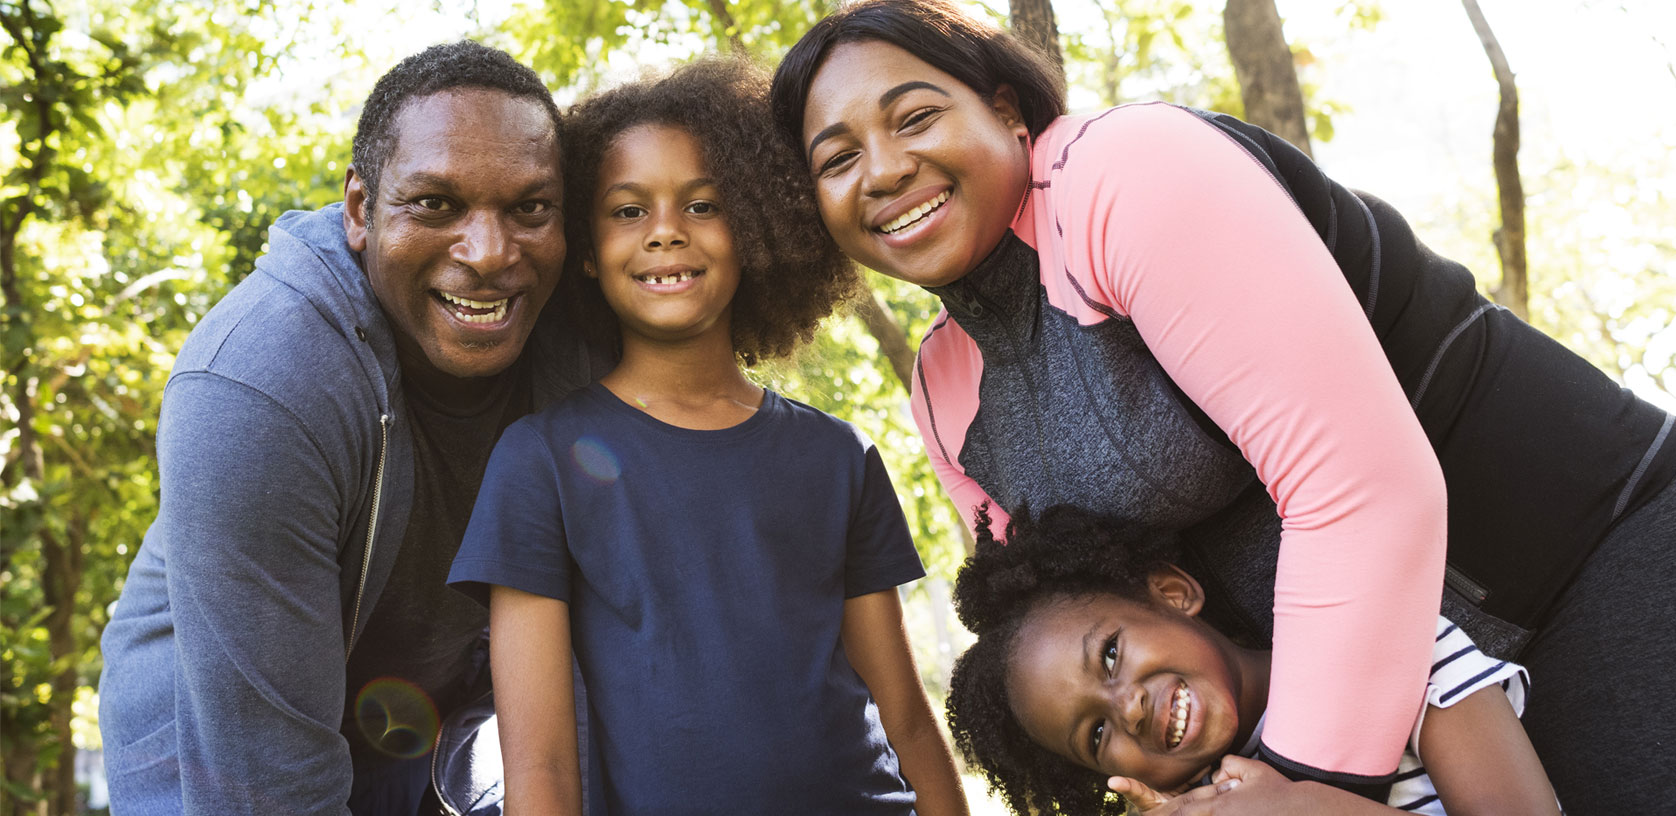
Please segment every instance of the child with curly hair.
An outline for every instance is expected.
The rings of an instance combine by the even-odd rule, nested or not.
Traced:
[[[1027,507],[1012,515],[1003,545],[991,531],[987,512],[980,515],[977,549],[959,574],[955,596],[956,612],[979,641],[956,661],[947,711],[956,743],[1016,813],[1124,813],[1130,805],[1143,814],[1189,812],[1197,800],[1220,796],[1264,797],[1264,812],[1515,814],[1559,813],[1551,787],[1518,719],[1528,685],[1523,667],[1484,656],[1456,626],[1439,617],[1433,666],[1417,724],[1385,805],[1316,782],[1291,782],[1264,763],[1240,758],[1258,743],[1270,682],[1270,651],[1235,642],[1206,622],[1207,597],[1199,582],[1172,561],[1178,552],[1174,536],[1060,504],[1033,517]]]
[[[878,450],[847,423],[753,384],[739,365],[790,352],[855,284],[855,272],[820,226],[807,171],[770,125],[766,77],[744,62],[709,60],[595,96],[570,110],[565,125],[571,277],[600,325],[614,328],[621,362],[597,384],[508,428],[493,454],[449,582],[489,603],[493,670],[510,816],[580,813],[583,749],[589,770],[588,811],[595,813],[965,813],[951,751],[938,731],[907,642],[896,587],[924,574]],[[586,690],[586,745],[577,744],[572,654]]]

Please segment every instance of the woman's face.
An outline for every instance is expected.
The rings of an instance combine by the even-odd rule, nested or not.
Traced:
[[[1011,87],[1003,86],[988,101],[958,80],[893,45],[874,40],[835,45],[811,82],[803,123],[803,149],[814,175],[821,217],[845,254],[880,273],[925,287],[951,283],[968,273],[998,245],[1017,211],[1029,180],[1028,133]]]

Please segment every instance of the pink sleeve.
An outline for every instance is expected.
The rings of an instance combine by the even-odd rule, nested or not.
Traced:
[[[1068,148],[1071,167],[1051,175],[1063,237],[1053,247],[1068,270],[1092,270],[1083,282],[1090,296],[1128,315],[1169,376],[1224,430],[1254,467],[1284,518],[1275,595],[1273,669],[1264,744],[1287,760],[1325,772],[1377,777],[1393,772],[1422,703],[1441,591],[1446,532],[1445,484],[1434,454],[1344,276],[1302,213],[1262,165],[1213,126],[1176,107],[1132,106],[1096,122]]]
[[[982,372],[982,358],[965,333],[944,314],[939,314],[933,328],[921,342],[910,388],[911,407],[914,419],[934,471],[969,531],[975,532],[975,515],[978,508],[987,504],[992,531],[997,539],[1002,539],[1009,516],[957,462],[967,430],[976,416],[978,385]],[[935,408],[930,402],[933,391],[937,395]]]

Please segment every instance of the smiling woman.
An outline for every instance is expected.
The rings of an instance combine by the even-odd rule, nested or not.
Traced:
[[[921,344],[911,404],[934,469],[964,515],[1064,503],[1181,532],[1212,582],[1233,588],[1228,620],[1273,648],[1274,673],[1258,755],[1286,773],[1383,798],[1414,717],[1412,691],[1425,681],[1440,591],[1444,609],[1493,655],[1521,658],[1555,690],[1535,701],[1526,722],[1540,753],[1565,771],[1559,793],[1571,808],[1611,801],[1624,811],[1656,809],[1676,782],[1653,782],[1676,753],[1619,762],[1610,741],[1641,737],[1629,706],[1602,729],[1594,701],[1623,688],[1624,667],[1652,699],[1676,691],[1676,655],[1651,633],[1674,622],[1658,588],[1676,582],[1676,555],[1666,545],[1676,527],[1676,419],[1623,390],[1588,363],[1477,294],[1469,271],[1422,246],[1402,217],[1378,198],[1344,189],[1283,140],[1231,117],[1159,104],[1134,105],[1068,118],[1052,70],[1011,37],[940,0],[867,0],[822,20],[785,56],[772,89],[778,128],[807,158],[824,223],[847,254],[882,273],[929,288],[945,306]],[[1644,564],[1635,593],[1611,591],[1620,563]],[[1660,623],[1623,636],[1610,624],[1626,615]],[[1676,721],[1662,721],[1658,734],[1676,752]]]

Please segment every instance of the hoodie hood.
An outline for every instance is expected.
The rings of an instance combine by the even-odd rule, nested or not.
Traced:
[[[389,395],[399,374],[393,333],[380,308],[361,262],[360,254],[348,248],[341,201],[316,211],[287,211],[270,227],[268,251],[256,261],[256,269],[299,293],[348,340],[363,342],[371,351],[372,359],[361,353],[356,356],[369,367],[368,375],[384,385],[380,397],[383,408],[389,408]]]

